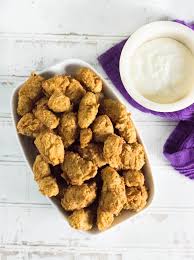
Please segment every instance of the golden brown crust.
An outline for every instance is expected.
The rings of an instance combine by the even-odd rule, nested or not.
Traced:
[[[49,164],[47,163],[41,155],[37,155],[35,160],[33,166],[34,179],[37,181],[38,181],[43,178],[48,176],[51,175],[51,172]]]
[[[26,96],[22,95],[21,94],[18,98],[18,102],[17,111],[18,115],[22,116],[31,111],[33,107],[33,101],[31,99]]]
[[[94,183],[90,184],[83,184],[79,186],[68,186],[64,193],[64,196],[61,201],[61,204],[64,209],[68,211],[80,210],[81,209],[87,207],[91,204],[92,204],[96,197],[96,184]]]
[[[116,129],[118,129],[120,136],[123,137],[126,142],[130,144],[133,143],[135,143],[137,141],[136,130],[132,121],[129,115],[125,117],[124,117],[117,122],[115,126]]]
[[[104,143],[103,154],[105,159],[109,164],[110,166],[114,168],[118,168],[120,166],[121,162],[120,156],[121,154],[124,141],[122,137],[115,135],[117,134],[111,134],[113,135],[109,135],[107,139],[106,139]]]
[[[22,95],[26,96],[32,100],[36,100],[40,95],[42,90],[42,83],[44,82],[44,78],[41,76],[34,73],[33,72],[30,76],[24,83],[19,90],[19,96]]]
[[[33,104],[36,100],[40,97],[42,89],[42,84],[44,80],[45,79],[41,76],[34,73],[31,74],[31,75],[20,88],[18,94],[18,102],[17,113],[22,116],[31,111]]]
[[[36,101],[35,106],[35,107],[40,108],[48,108],[47,103],[48,105],[48,98],[44,96],[45,97],[43,97]]]
[[[74,79],[70,79],[70,83],[67,87],[65,93],[66,96],[69,97],[70,101],[76,104],[78,104],[82,98],[86,93],[86,91],[82,86],[79,81],[78,81]]]
[[[46,79],[42,85],[43,88],[46,94],[46,95],[51,96],[56,90],[65,93],[65,91],[70,82],[68,76],[61,75],[57,75],[53,77],[48,79],[47,81]]]
[[[55,133],[49,132],[41,132],[36,138],[34,142],[38,150],[43,157],[45,161],[54,166],[63,162],[64,158],[64,147],[60,136],[53,134]]]
[[[100,231],[109,228],[112,224],[115,217],[119,215],[123,208],[132,211],[139,211],[147,204],[148,194],[144,182],[144,176],[141,170],[145,162],[145,156],[143,146],[138,143],[135,128],[128,112],[123,104],[116,100],[105,98],[102,92],[102,80],[91,70],[87,68],[81,68],[76,76],[80,81],[65,75],[57,75],[47,80],[34,74],[24,83],[18,93],[18,105],[17,110],[19,115],[24,115],[17,124],[18,133],[36,138],[34,142],[40,154],[36,158],[33,165],[34,177],[42,194],[50,197],[56,196],[64,210],[71,211],[68,221],[73,228],[83,230],[90,230],[93,226],[93,219],[97,217],[97,226]],[[95,179],[100,188],[99,201],[95,201],[97,194],[96,183],[90,181]],[[49,164],[61,166],[61,172],[59,166],[50,168]],[[100,173],[100,167],[104,167]]]
[[[38,183],[40,192],[44,195],[50,197],[56,196],[57,195],[59,191],[57,183],[55,178],[51,176],[49,176],[39,180]]]
[[[70,100],[66,95],[61,92],[55,91],[50,97],[48,101],[48,107],[53,111],[57,113],[64,112],[69,112],[71,109],[71,105]]]
[[[84,128],[86,129],[81,129],[80,132],[80,147],[83,148],[87,147],[90,142],[92,139],[92,130],[89,128]]]
[[[97,142],[104,142],[107,138],[109,135],[114,133],[114,129],[112,123],[110,119],[107,115],[99,115],[101,116],[97,116],[93,123],[92,128],[92,129],[94,136],[94,140]]]
[[[91,92],[87,92],[83,98],[81,100],[79,105],[78,116],[78,123],[81,129],[82,128],[88,128],[92,123],[95,119],[98,112],[99,103],[98,105],[97,102],[95,94]]]
[[[98,93],[102,91],[102,81],[98,75],[94,73],[91,69],[87,68],[82,68],[78,70],[76,77],[88,90],[89,91],[91,91],[95,93]]]
[[[76,229],[80,230],[87,231],[91,229],[92,229],[93,225],[94,216],[92,211],[88,209],[81,209],[73,212],[68,218],[68,219],[70,226]]]
[[[36,137],[39,133],[45,129],[44,125],[36,118],[34,116],[32,113],[27,113],[18,121],[17,125],[17,129],[18,133],[31,137]]]
[[[107,163],[103,155],[103,146],[100,144],[98,144],[90,143],[87,147],[83,148],[79,148],[79,152],[81,156],[85,159],[90,160],[99,168],[107,164]]]
[[[124,182],[125,180],[125,185],[129,187],[135,186],[135,187],[139,186],[143,186],[144,182],[144,176],[142,172],[141,171],[133,170],[128,170],[123,172]]]
[[[110,212],[104,211],[99,208],[98,207],[97,214],[97,226],[99,231],[103,231],[110,227],[112,224],[114,220],[114,215]]]
[[[116,123],[123,118],[125,118],[127,116],[127,112],[125,106],[123,104],[116,100],[110,99],[104,99],[101,106],[101,111],[102,109],[103,114],[105,114],[110,118],[113,123]]]
[[[77,153],[71,152],[66,152],[63,164],[62,165],[63,174],[62,175],[66,181],[73,185],[82,185],[84,181],[88,180],[94,177],[97,173],[97,168],[95,164],[91,161],[84,159]]]
[[[146,189],[145,186],[140,186],[136,187],[126,187],[126,191],[127,201],[124,207],[124,209],[130,210],[138,212],[139,211],[146,206],[148,197],[148,194]]]
[[[125,170],[129,169],[134,170],[140,170],[143,166],[145,163],[145,155],[144,150],[142,145],[138,143],[135,143],[130,145],[128,144],[124,144],[123,147],[121,155],[120,154],[121,160],[121,164],[119,168]]]
[[[99,208],[105,212],[109,212],[117,216],[123,208],[124,204],[126,203],[126,199],[125,186],[123,178],[112,168],[108,166],[102,170],[101,174],[103,182],[103,183],[100,200],[99,203]]]
[[[38,106],[36,106],[38,107],[34,109],[33,112],[36,118],[40,120],[46,127],[50,129],[54,129],[58,126],[59,122],[59,118],[52,112],[46,108]]]
[[[61,137],[63,141],[64,147],[67,148],[74,143],[76,139],[78,136],[78,127],[77,118],[77,114],[73,112],[68,112],[70,113],[64,113],[61,118],[58,130],[59,130],[59,134]]]

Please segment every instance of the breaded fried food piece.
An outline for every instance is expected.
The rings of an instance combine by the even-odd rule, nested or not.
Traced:
[[[55,91],[50,97],[48,101],[48,107],[53,111],[57,113],[64,112],[69,112],[71,109],[71,104],[70,100],[64,93],[59,91]]]
[[[78,81],[75,79],[70,79],[70,83],[67,87],[65,93],[66,96],[69,97],[70,101],[76,104],[78,104],[82,98],[86,93],[86,91],[82,86],[79,81]]]
[[[93,123],[92,128],[92,129],[94,136],[94,140],[97,142],[104,142],[107,138],[109,135],[114,133],[114,129],[112,123],[110,119],[107,115],[99,115],[101,116],[97,116]]]
[[[139,211],[145,207],[147,203],[148,195],[147,191],[145,187],[146,186],[140,186],[136,187],[126,187],[126,191],[127,201],[125,205],[124,204],[124,209],[130,210],[138,212]]]
[[[33,107],[33,101],[31,99],[24,95],[19,95],[18,98],[17,113],[18,115],[22,116],[31,111]]]
[[[57,75],[47,80],[45,80],[43,84],[42,85],[42,86],[44,90],[46,95],[51,96],[56,90],[65,93],[66,87],[70,84],[69,77],[64,75]]]
[[[97,167],[93,162],[82,158],[78,153],[71,152],[67,151],[69,152],[66,152],[63,164],[62,163],[62,168],[63,172],[61,176],[68,182],[73,185],[82,185],[84,182],[85,181],[90,179],[94,177],[97,173]]]
[[[39,152],[47,163],[51,164],[54,166],[59,164],[63,162],[64,158],[64,146],[61,137],[51,132],[47,131],[45,132],[41,132],[36,138],[34,142]]]
[[[144,184],[144,176],[142,172],[141,171],[133,170],[128,170],[123,172],[124,182],[125,180],[125,185],[129,187],[134,187],[143,186]]]
[[[110,212],[104,211],[99,208],[98,207],[97,214],[97,224],[98,230],[102,231],[105,230],[111,226],[114,220],[114,215]]]
[[[79,209],[81,210],[76,210],[68,217],[68,221],[71,227],[73,227],[75,229],[87,231],[91,229],[92,229],[93,225],[94,216],[91,210],[87,209]]]
[[[33,167],[34,179],[36,180],[39,187],[40,192],[44,195],[49,197],[56,196],[59,192],[58,184],[57,184],[56,180],[51,174],[50,166],[49,165],[44,159],[42,155],[37,155],[37,156],[33,165]]]
[[[113,123],[117,123],[120,120],[127,117],[127,112],[125,106],[123,104],[116,100],[110,99],[104,99],[102,103],[101,108],[102,113],[107,115],[111,120]]]
[[[87,146],[90,142],[92,139],[92,130],[89,128],[84,128],[86,129],[81,129],[80,134],[80,147],[83,148],[87,147]]]
[[[47,163],[41,155],[37,155],[35,160],[33,166],[34,179],[37,181],[40,181],[38,180],[45,178],[43,177],[47,177],[51,175],[51,172],[49,164]]]
[[[76,139],[78,136],[78,127],[77,118],[77,114],[73,112],[68,112],[70,113],[64,113],[61,118],[58,130],[63,142],[65,148],[67,148],[74,143]]]
[[[107,164],[107,163],[103,155],[103,145],[101,144],[90,143],[87,147],[83,148],[79,148],[79,152],[81,156],[82,157],[87,160],[89,160],[91,161],[99,168]]]
[[[58,126],[59,122],[59,118],[52,112],[46,108],[45,107],[41,107],[37,106],[38,107],[34,109],[33,112],[36,118],[40,120],[46,127],[50,129],[54,129]]]
[[[44,195],[50,197],[56,196],[59,192],[58,186],[55,178],[51,176],[47,176],[49,177],[46,177],[42,179],[38,180],[38,184],[40,192]]]
[[[17,124],[17,129],[18,133],[31,137],[36,137],[39,133],[45,129],[45,126],[36,118],[35,117],[32,113],[27,113],[21,118]]]
[[[94,73],[91,69],[87,68],[82,68],[78,70],[76,77],[88,90],[94,93],[98,93],[102,91],[102,81],[98,75]]]
[[[65,210],[70,211],[79,210],[84,208],[92,204],[96,197],[96,192],[97,188],[96,187],[96,183],[92,183],[90,184],[83,184],[79,186],[68,186],[64,193],[64,197],[62,198],[61,203],[62,206]]]
[[[112,168],[108,166],[102,170],[101,173],[103,183],[99,204],[99,208],[104,211],[107,212],[111,213],[117,216],[123,208],[123,207],[126,202],[126,197],[124,179],[117,172],[117,171]]]
[[[32,73],[30,77],[27,80],[21,87],[19,90],[18,97],[18,102],[17,113],[21,116],[22,116],[31,111],[32,108],[35,101],[40,97],[42,89],[42,84],[44,80],[44,78],[43,77],[34,73]]]
[[[117,122],[115,126],[116,129],[118,129],[119,133],[120,136],[123,137],[126,142],[130,144],[133,143],[135,143],[137,140],[136,130],[132,121],[130,117],[130,115],[126,115],[128,116],[124,117]]]
[[[38,102],[35,103],[35,107],[42,108],[48,108],[48,98],[45,96],[43,97],[36,101]]]
[[[98,112],[99,103],[98,105],[97,102],[95,94],[91,92],[87,92],[83,98],[81,100],[79,105],[78,116],[78,123],[81,129],[82,128],[88,128],[90,125],[95,119]]]
[[[44,82],[44,78],[42,76],[35,74],[37,73],[32,73],[29,78],[28,78],[26,82],[24,82],[24,83],[19,90],[19,95],[23,95],[26,96],[32,100],[35,101],[39,98],[42,90],[42,83]]]
[[[49,110],[48,105],[48,101],[49,101],[47,97],[44,97],[42,98],[36,102],[36,106],[34,110],[33,108],[33,112],[36,118],[38,118],[46,127],[50,129],[54,129],[58,126],[59,122],[59,118],[51,111]]]
[[[107,162],[111,167],[116,168],[121,164],[121,160],[120,156],[122,151],[122,149],[124,142],[123,138],[115,134],[111,134],[113,135],[109,135],[107,139],[105,140],[103,149],[103,153],[104,157]]]
[[[144,149],[142,145],[138,143],[135,143],[130,145],[128,144],[124,144],[123,147],[121,155],[120,154],[121,160],[121,164],[119,168],[125,170],[131,169],[132,170],[140,170],[143,166],[145,163],[145,156]]]

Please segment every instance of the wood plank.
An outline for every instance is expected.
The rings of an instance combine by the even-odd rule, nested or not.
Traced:
[[[11,118],[10,117],[10,112],[11,114],[10,107],[11,98],[14,88],[20,85],[26,78],[25,76],[0,76],[0,87],[1,91],[0,100],[1,105],[0,108],[0,117],[6,118],[5,117]],[[159,122],[163,121],[168,122],[166,119],[155,116],[149,114],[143,113],[140,111],[131,106],[131,107],[130,111],[136,121],[146,121],[153,122],[157,121]],[[109,79],[108,81],[111,86],[112,84]]]
[[[7,36],[5,35],[0,37],[0,50],[1,48],[4,62],[0,64],[0,84],[1,92],[0,101],[2,105],[0,108],[0,116],[10,116],[10,101],[12,92],[15,87],[21,84],[21,82],[25,80],[26,76],[35,70],[39,71],[63,59],[74,57],[80,58],[85,60],[92,64],[93,66],[107,78],[107,77],[102,70],[96,59],[98,55],[123,38],[105,37],[89,37],[69,36],[65,37],[61,36],[49,36],[41,35],[35,38],[30,34],[27,38],[23,34],[12,37],[12,34]],[[167,120],[152,115],[143,113],[132,107],[131,106],[131,111],[136,121],[165,121]],[[26,52],[26,56],[22,54]],[[13,56],[14,54],[14,63],[13,60]]]
[[[37,1],[39,0],[30,1],[20,0],[19,7],[17,1],[5,0],[1,1],[0,16],[3,22],[0,25],[0,32],[17,32],[48,33],[62,34],[67,33],[115,35],[125,34],[126,35],[146,22],[150,22],[157,19],[163,19],[167,17],[168,11],[161,8],[167,4],[167,1],[165,0],[163,5],[159,4],[158,1],[146,1],[142,4],[142,0],[123,0],[121,5],[117,0],[106,1],[108,0],[102,0],[100,5],[97,1],[91,4],[91,0],[84,0],[78,3],[76,0],[67,1],[61,1],[59,5],[53,0],[49,0]],[[169,7],[172,12],[176,13],[174,9]]]
[[[40,253],[32,252],[29,253],[29,252],[13,250],[12,252],[6,251],[3,253],[1,254],[0,252],[0,260],[16,260],[14,259],[21,260],[40,260],[44,258],[44,260],[60,260],[64,259],[73,260],[121,260],[123,255],[119,254],[114,255],[110,254],[82,254],[76,253],[78,254],[62,253],[54,253],[44,252]]]
[[[139,249],[144,252],[148,251],[165,252],[169,251],[178,255],[187,252],[193,254],[194,252],[193,244],[194,240],[194,231],[192,228],[194,214],[182,211],[179,215],[175,212],[168,214],[155,215],[147,212],[131,220],[124,223],[116,228],[99,235],[93,237],[71,229],[65,221],[58,218],[53,208],[44,208],[40,209],[33,207],[30,208],[12,207],[7,206],[5,211],[5,208],[0,207],[1,247],[8,248],[26,248],[33,247],[33,250],[38,252],[45,251],[54,252],[58,251],[76,253],[88,253],[97,252],[106,253],[110,252],[117,253],[127,253],[129,249],[131,251]]]
[[[164,146],[165,141],[174,128],[176,123],[172,122],[173,123],[165,122],[137,122],[137,127],[142,135],[143,140],[144,140],[149,152],[151,160],[153,165],[167,165],[169,164],[162,154],[163,144]],[[16,139],[15,132],[10,118],[5,117],[0,117],[0,143],[4,149],[0,149],[0,161],[19,161],[19,162],[23,161],[23,157],[21,155],[20,149]],[[152,131],[152,139],[150,139],[150,128]]]
[[[149,211],[150,214],[168,214],[172,214],[175,212],[178,214],[182,214],[182,212],[190,213],[194,214],[194,195],[193,182],[190,180],[182,176],[174,170],[169,166],[163,167],[153,167],[153,172],[155,183],[155,191],[156,189],[155,198],[153,204]],[[6,163],[2,164],[1,162],[0,167],[0,207],[11,207],[15,208],[19,207],[23,208],[27,207],[31,207],[39,209],[43,208],[52,208],[46,198],[41,195],[38,190],[37,186],[29,169],[24,165],[19,165],[15,163]],[[172,187],[176,187],[176,191],[175,189],[172,193]]]
[[[161,260],[165,259],[178,260],[193,260],[193,256],[191,252],[188,250],[183,251],[179,256],[176,252],[154,252],[151,250],[144,250],[144,251],[140,249],[130,249],[130,253],[118,254],[108,253],[110,254],[104,254],[99,252],[97,253],[86,254],[88,253],[83,254],[75,253],[76,254],[57,252],[53,253],[45,252],[38,253],[34,252],[18,251],[16,249],[11,252],[7,251],[6,251],[0,255],[0,260],[40,260],[42,259],[47,260],[60,260],[64,259],[73,260],[127,260],[131,259],[135,260],[144,259],[154,260],[156,259]],[[141,254],[141,258],[139,258],[140,256]]]
[[[78,254],[62,253],[49,253],[45,252],[41,253],[31,252],[30,253],[26,252],[13,250],[12,252],[6,251],[3,253],[1,254],[0,252],[0,260],[16,260],[14,259],[21,260],[40,260],[44,258],[44,260],[60,260],[64,259],[73,260],[119,260],[123,259],[122,255],[120,254],[113,255],[111,254],[82,254],[76,253]]]
[[[54,36],[50,37],[44,36],[45,37],[40,36],[34,37],[33,35],[29,37],[24,38],[20,36],[18,37],[9,37],[5,36],[0,38],[0,44],[3,63],[0,63],[0,67],[1,75],[5,75],[28,76],[33,70],[39,71],[51,65],[68,58],[80,58],[96,66],[97,62],[96,57],[105,50],[113,44],[113,40],[115,43],[122,38],[117,39],[105,39],[105,40],[94,37],[89,38],[87,37],[76,37]],[[13,61],[13,54],[14,56],[14,64]]]
[[[147,0],[142,2],[141,0],[123,0],[121,5],[117,0],[103,0],[100,5],[98,2],[92,3],[88,0],[83,0],[80,4],[75,0],[71,0],[71,5],[68,0],[62,1],[57,6],[55,0],[51,0],[37,1],[39,0],[30,1],[20,0],[18,7],[17,1],[7,0],[1,0],[0,17],[4,22],[0,24],[0,31],[3,32],[29,33],[27,32],[38,33],[48,33],[63,34],[67,33],[82,34],[115,35],[127,35],[132,32],[140,26],[145,23],[160,19],[162,20],[179,18],[179,19],[193,20],[193,14],[192,9],[193,5],[192,1],[187,1],[187,6],[182,0],[163,0],[162,2],[158,0]],[[51,17],[55,19],[49,19]]]
[[[0,203],[6,207],[7,203],[24,204],[28,203],[40,205],[49,205],[50,207],[49,203],[46,198],[39,193],[38,190],[37,186],[33,179],[32,175],[30,171],[26,165],[22,165],[12,164],[11,165],[3,164],[4,165],[0,165],[0,174],[1,178],[0,187]]]
[[[6,253],[2,254],[2,258],[0,258],[2,260],[38,260],[42,259],[47,260],[60,260],[64,259],[73,260],[122,260],[127,260],[132,258],[133,260],[146,259],[154,260],[156,259],[161,260],[165,259],[178,260],[193,260],[192,254],[188,254],[187,251],[180,255],[175,254],[177,253],[165,252],[147,252],[149,251],[144,252],[141,250],[137,250],[131,249],[130,253],[113,255],[114,254],[99,254],[101,253],[93,254],[79,254],[57,253],[29,253],[21,251],[15,251],[8,253]],[[139,259],[140,253],[142,258],[140,258]]]
[[[2,148],[3,146],[3,149],[0,149],[0,161],[16,161],[20,162],[23,161],[23,156],[22,158],[20,148],[19,146],[17,142],[17,141],[11,120],[7,120],[7,118],[0,118],[0,143]]]

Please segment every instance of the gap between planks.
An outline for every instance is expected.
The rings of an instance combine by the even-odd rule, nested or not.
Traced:
[[[161,117],[161,119],[162,121],[157,121],[151,120],[147,121],[139,120],[135,120],[136,124],[137,122],[139,126],[175,126],[177,125],[177,121],[171,121],[165,120],[163,121]],[[7,126],[12,126],[12,118],[11,113],[0,113],[0,127]]]
[[[35,32],[31,33],[27,32],[13,32],[15,31],[6,32],[0,31],[0,39],[31,39],[35,40],[44,39],[48,40],[53,39],[57,40],[67,38],[74,40],[77,38],[85,39],[86,40],[91,39],[95,40],[96,39],[117,40],[121,40],[126,38],[130,36],[133,32],[117,34],[104,34],[86,33],[68,32],[69,33],[64,32],[60,33],[44,32],[39,33]],[[173,18],[167,15],[162,15],[156,18],[154,20],[161,21],[169,21]],[[153,22],[153,20],[152,21],[147,21],[145,18],[145,24],[149,22]]]
[[[18,40],[22,42],[22,39],[27,40],[37,41],[40,40],[54,40],[52,41],[65,40],[76,41],[81,39],[82,40],[99,40],[101,39],[113,41],[111,40],[121,40],[126,38],[129,37],[129,34],[113,35],[91,34],[70,32],[70,33],[23,33],[8,32],[10,33],[2,32],[0,32],[0,39],[13,39]]]
[[[143,213],[144,215],[159,214],[183,214],[187,213],[194,214],[194,209],[191,205],[191,207],[165,207],[155,206],[151,206],[148,210]],[[39,203],[25,202],[27,203],[21,202],[13,202],[9,201],[3,202],[1,200],[0,204],[0,208],[21,208],[28,209],[35,208],[48,209],[55,210],[53,206],[49,203]]]
[[[137,244],[131,244],[130,246],[126,247],[116,247],[112,248],[108,247],[107,248],[99,247],[93,247],[71,246],[65,247],[64,245],[52,244],[42,245],[30,243],[30,245],[26,241],[26,245],[24,241],[23,244],[19,245],[15,243],[7,244],[0,244],[0,252],[14,251],[18,251],[39,252],[47,252],[53,254],[60,253],[83,254],[93,254],[91,253],[110,254],[110,256],[113,252],[115,254],[128,253],[130,250],[130,253],[139,253],[139,251],[141,251],[145,253],[152,253],[150,254],[157,253],[172,253],[179,256],[187,254],[187,256],[194,256],[194,248],[192,245],[187,247],[188,248],[183,247],[181,248],[176,246],[176,245],[165,247],[159,247],[152,245],[147,245],[138,247]]]

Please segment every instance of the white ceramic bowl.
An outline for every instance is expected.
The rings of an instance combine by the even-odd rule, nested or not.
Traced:
[[[89,67],[94,71],[102,78],[103,82],[104,93],[108,97],[119,100],[126,106],[129,111],[129,107],[125,100],[118,91],[112,86],[108,85],[106,81],[103,78],[92,66],[85,62],[81,60],[75,59],[69,59],[46,69],[39,74],[47,78],[57,74],[62,74],[66,73],[71,75],[75,75],[76,70],[81,67]],[[22,136],[17,133],[16,126],[19,119],[16,110],[17,109],[18,91],[22,84],[14,90],[12,98],[11,103],[12,116],[15,128],[15,133],[19,142],[22,152],[26,162],[30,169],[32,174],[33,174],[32,170],[32,166],[35,158],[35,148],[33,142],[30,138]],[[139,134],[137,129],[138,138],[139,142],[143,144],[145,149],[146,157],[146,163],[144,167],[144,172],[145,176],[146,184],[149,190],[149,195],[148,202],[145,209],[141,211],[142,212],[149,207],[152,201],[154,193],[154,187],[151,168],[146,148],[142,141]],[[134,216],[141,213],[131,213],[128,211],[124,211],[120,216],[116,217],[114,222],[113,227],[122,222],[129,219]],[[57,210],[61,217],[66,219],[67,215],[61,207],[59,202],[54,198],[47,198],[51,203]],[[85,233],[92,234],[97,234],[102,233],[97,230],[93,230]]]
[[[186,96],[178,101],[173,103],[163,104],[156,103],[143,97],[137,90],[127,75],[129,75],[130,65],[129,63],[131,58],[138,47],[139,47],[146,42],[158,38],[171,38],[176,40],[182,43],[194,54],[194,32],[189,28],[183,25],[176,22],[166,21],[157,21],[143,26],[130,36],[123,48],[120,58],[120,63],[119,65],[120,69],[120,73],[121,79],[125,88],[131,97],[137,102],[143,106],[147,108],[155,111],[164,112],[172,112],[180,110],[185,108],[194,103],[194,86],[192,86],[191,92]]]

